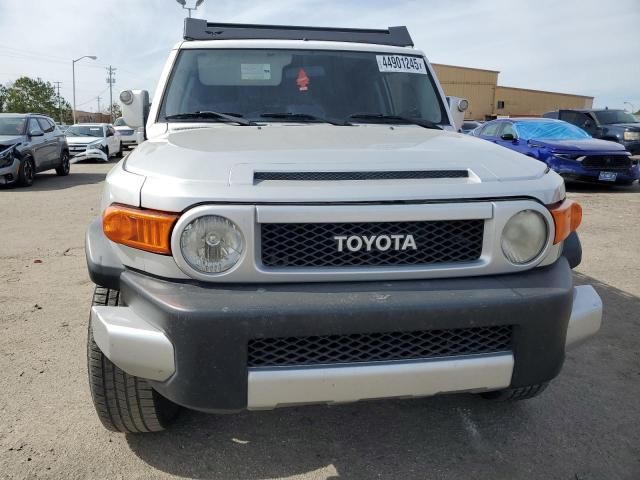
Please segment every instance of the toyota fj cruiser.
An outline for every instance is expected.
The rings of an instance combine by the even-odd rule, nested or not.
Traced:
[[[423,53],[415,49],[406,27],[367,30],[216,24],[192,18],[185,22],[185,40],[172,50],[150,107],[146,91],[121,92],[125,122],[134,129],[146,125],[147,140],[108,173],[100,216],[90,225],[85,241],[90,276],[97,286],[91,310],[88,344],[90,389],[98,415],[108,429],[127,432],[159,431],[171,424],[180,406],[207,412],[271,409],[281,406],[469,392],[504,401],[535,397],[560,372],[566,350],[596,333],[601,322],[602,303],[592,286],[573,286],[571,270],[582,258],[576,230],[583,214],[578,204],[566,199],[563,180],[543,163],[455,131],[441,86]]]

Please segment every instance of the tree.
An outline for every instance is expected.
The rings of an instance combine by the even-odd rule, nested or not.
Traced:
[[[113,112],[113,120],[114,120],[122,116],[122,113],[121,108],[119,104],[114,102],[111,108],[108,113],[110,114],[112,110]]]
[[[49,82],[45,82],[41,78],[33,79],[25,76],[19,78],[5,89],[6,91],[3,108],[5,112],[18,113],[27,113],[31,112],[45,114],[59,121],[62,113],[62,121],[67,122],[71,122],[71,107],[69,103],[61,97],[59,98],[53,85]]]
[[[5,86],[1,85],[0,86],[0,113],[4,112],[4,106],[6,99],[7,92],[7,88]]]

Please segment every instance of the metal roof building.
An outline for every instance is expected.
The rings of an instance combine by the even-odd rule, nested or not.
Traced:
[[[440,64],[432,64],[441,83],[446,95],[461,97],[469,100],[470,107],[466,114],[467,119],[485,120],[503,116],[515,117],[520,116],[540,116],[547,111],[568,108],[572,109],[591,108],[593,104],[593,97],[573,94],[500,86],[498,84],[499,71]]]

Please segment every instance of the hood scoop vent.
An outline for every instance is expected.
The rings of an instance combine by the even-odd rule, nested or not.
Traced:
[[[262,181],[353,181],[388,180],[429,179],[460,178],[468,178],[469,174],[468,170],[431,170],[419,171],[414,170],[410,171],[327,171],[297,172],[288,171],[278,172],[254,172],[254,183],[258,183]]]

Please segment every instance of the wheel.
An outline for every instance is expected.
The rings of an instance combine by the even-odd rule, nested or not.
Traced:
[[[63,151],[61,155],[61,157],[60,166],[55,169],[58,176],[67,176],[70,172],[70,162],[69,153],[65,151]]]
[[[112,431],[128,433],[146,433],[162,431],[173,423],[179,412],[180,407],[157,393],[146,380],[128,374],[116,366],[104,355],[95,342],[90,323],[89,328],[87,350],[89,382],[92,399],[98,416],[105,428]],[[92,305],[97,306],[118,306],[119,291],[96,286],[93,298]]]
[[[121,158],[123,153],[122,143],[119,144],[119,149],[115,156],[118,158]]]
[[[103,151],[105,154],[107,158],[106,162],[109,162],[110,156],[109,148],[108,146],[104,146]]]
[[[496,401],[515,401],[531,399],[541,394],[545,390],[549,383],[542,383],[539,384],[515,388],[483,393],[479,394],[486,399]]]
[[[19,186],[26,187],[31,186],[33,183],[35,175],[35,165],[33,159],[30,157],[25,157],[23,160],[19,170],[18,177],[18,182]]]

